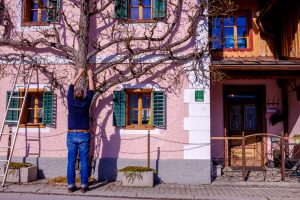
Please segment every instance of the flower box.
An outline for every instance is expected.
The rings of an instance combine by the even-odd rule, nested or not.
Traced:
[[[143,187],[153,187],[154,183],[154,170],[150,168],[150,169],[145,167],[135,166],[129,166],[119,170],[119,176],[121,176],[122,185],[124,186]]]
[[[37,179],[37,166],[30,164],[31,165],[27,165],[18,167],[12,167],[8,170],[8,174],[6,180],[6,182],[23,183],[27,183],[33,181]],[[4,168],[2,168],[2,173],[4,170]],[[16,163],[12,163],[10,164],[14,164]]]
[[[293,137],[294,143],[299,144],[300,144],[300,135],[294,135]]]

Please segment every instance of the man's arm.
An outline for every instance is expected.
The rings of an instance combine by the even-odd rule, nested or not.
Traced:
[[[78,71],[78,72],[71,84],[75,86],[78,81],[85,70],[84,68],[80,68]]]
[[[91,69],[88,69],[87,74],[88,74],[89,84],[89,90],[94,91],[95,88],[93,78],[93,73]]]
[[[90,68],[87,72],[88,75],[89,89],[87,93],[87,97],[90,105],[90,102],[91,104],[94,94],[94,90],[95,88],[93,80],[93,74],[91,69]]]

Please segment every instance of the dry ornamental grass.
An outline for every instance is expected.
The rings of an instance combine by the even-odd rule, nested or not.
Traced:
[[[48,180],[48,183],[51,184],[60,184],[64,185],[67,184],[67,177],[65,176],[58,176],[60,177],[56,177]],[[89,185],[97,181],[96,180],[94,177],[89,177],[89,181],[88,179]],[[80,184],[80,177],[76,177],[75,179],[75,183],[78,184]]]

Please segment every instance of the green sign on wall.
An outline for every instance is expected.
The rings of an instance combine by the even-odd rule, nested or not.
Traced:
[[[195,90],[195,101],[198,102],[204,102],[204,91],[202,90]]]

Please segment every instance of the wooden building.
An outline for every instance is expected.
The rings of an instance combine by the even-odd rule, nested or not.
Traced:
[[[225,74],[225,79],[222,83],[212,84],[211,91],[211,104],[212,122],[217,123],[216,127],[212,124],[211,137],[221,137],[225,136],[234,137],[248,136],[245,146],[246,166],[268,166],[274,157],[273,141],[271,137],[261,137],[260,133],[278,135],[283,133],[291,137],[300,133],[300,32],[300,0],[236,0],[235,2],[238,6],[238,10],[229,17],[223,17],[213,18],[211,22],[211,43],[213,51],[213,67],[217,68]],[[242,166],[242,161],[242,140],[230,140],[227,146],[223,141],[212,140],[212,159],[229,157],[228,166]],[[228,152],[224,153],[227,148]]]

